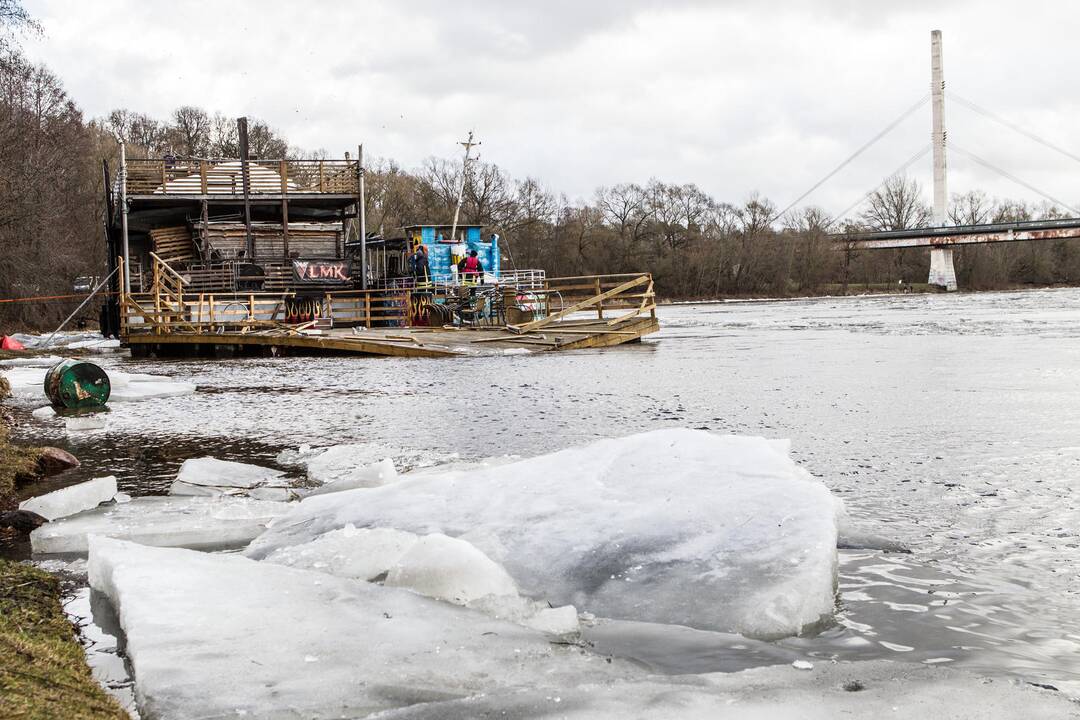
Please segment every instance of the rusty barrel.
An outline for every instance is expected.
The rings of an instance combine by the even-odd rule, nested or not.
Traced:
[[[66,408],[91,408],[104,406],[109,398],[111,390],[110,380],[104,370],[95,364],[78,359],[64,359],[48,370],[44,382],[44,392],[54,406]]]

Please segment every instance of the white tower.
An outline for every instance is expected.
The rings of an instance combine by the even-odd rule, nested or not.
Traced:
[[[945,225],[947,208],[946,139],[944,117],[944,83],[942,59],[942,38],[940,30],[932,30],[931,35],[931,69],[932,73],[931,86],[933,179],[933,224],[939,227]],[[942,287],[948,291],[955,291],[957,287],[952,248],[931,248],[929,284]]]

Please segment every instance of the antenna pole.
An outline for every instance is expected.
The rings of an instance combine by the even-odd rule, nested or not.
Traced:
[[[457,203],[454,214],[451,235],[451,243],[456,242],[456,231],[467,176],[471,150],[473,146],[482,144],[479,142],[473,142],[474,135],[473,131],[469,131],[467,140],[463,142],[459,142],[465,149],[462,176],[458,194]]]

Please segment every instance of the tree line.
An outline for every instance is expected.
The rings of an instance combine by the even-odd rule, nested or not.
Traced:
[[[465,170],[459,160],[433,157],[411,170],[388,158],[366,164],[368,232],[388,234],[407,224],[450,221],[463,180],[462,222],[483,225],[503,238],[503,268],[543,268],[552,276],[652,271],[660,297],[671,299],[808,295],[920,285],[928,275],[929,258],[926,249],[852,251],[829,237],[832,233],[919,228],[931,223],[925,190],[912,178],[897,175],[869,195],[855,216],[836,221],[819,207],[801,207],[779,215],[772,200],[755,194],[735,203],[715,199],[693,183],[622,183],[600,187],[588,199],[571,199],[532,177],[514,178],[496,164],[474,161]],[[130,157],[237,157],[236,121],[194,106],[181,106],[164,119],[122,108],[100,118],[86,119],[55,73],[26,59],[18,49],[19,32],[34,32],[34,25],[16,0],[0,0],[0,243],[0,299],[71,294],[75,276],[104,274],[104,158],[115,171],[121,142]],[[969,289],[993,289],[1024,285],[1080,284],[1080,242],[1058,241],[958,247],[955,260],[960,285]],[[1053,206],[994,199],[979,191],[952,196],[949,222],[967,224],[1061,216]],[[37,303],[0,303],[0,333],[12,326],[53,327],[73,307],[70,299]],[[249,120],[249,145],[252,158],[325,158],[327,152],[299,150],[266,122]]]

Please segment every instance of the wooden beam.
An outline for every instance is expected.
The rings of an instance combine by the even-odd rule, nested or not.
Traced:
[[[588,299],[581,301],[545,318],[516,326],[511,325],[507,326],[512,332],[523,333],[546,326],[571,314],[600,303],[605,299],[619,294],[650,281],[650,276],[642,275],[634,279],[617,286],[605,292]]]

